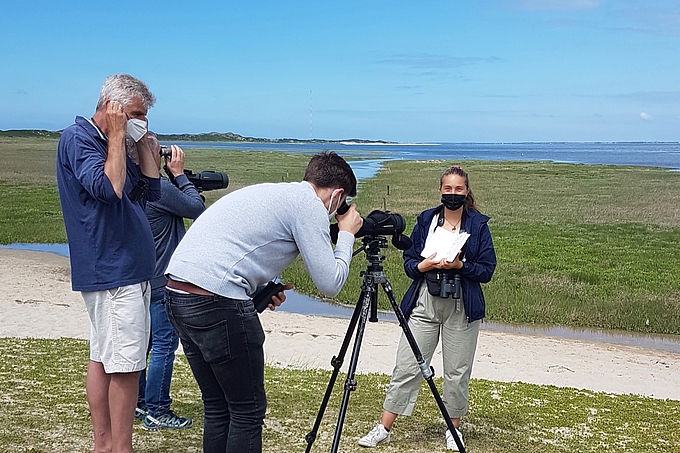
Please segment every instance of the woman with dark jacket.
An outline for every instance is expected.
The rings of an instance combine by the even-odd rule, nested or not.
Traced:
[[[406,273],[413,281],[402,300],[401,308],[425,360],[429,364],[441,335],[442,343],[444,391],[443,402],[462,442],[463,437],[458,429],[461,417],[467,413],[469,381],[473,364],[480,324],[485,314],[485,302],[480,284],[490,281],[496,267],[496,257],[490,232],[487,223],[489,218],[479,212],[471,190],[467,173],[460,166],[452,166],[444,172],[440,179],[441,206],[421,212],[411,235],[412,247],[404,253],[404,266]],[[373,447],[390,441],[390,428],[399,415],[411,415],[420,389],[423,377],[405,335],[402,334],[397,353],[396,362],[385,401],[381,422],[359,441],[360,446]],[[470,234],[461,250],[451,262],[448,257],[441,258],[435,253],[427,257],[420,256],[428,240],[437,228],[443,228],[455,234]],[[459,298],[439,297],[443,274],[452,281],[459,281],[460,288],[452,287],[452,292],[459,291]],[[452,435],[447,429],[445,434],[447,449],[459,451]]]

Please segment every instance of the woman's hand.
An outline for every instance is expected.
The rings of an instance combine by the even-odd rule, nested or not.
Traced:
[[[439,260],[435,260],[436,253],[435,253],[425,259],[418,264],[418,269],[423,273],[436,269],[447,270],[458,270],[463,267],[463,263],[460,259],[460,253],[458,253],[453,261],[449,262],[446,258]]]
[[[460,259],[460,251],[456,256],[454,260],[450,262],[445,259],[441,260],[439,269],[450,270],[458,270],[462,268],[463,267],[463,263]]]
[[[420,262],[417,267],[420,272],[423,273],[436,269],[440,268],[441,261],[434,259],[437,253],[435,253]]]

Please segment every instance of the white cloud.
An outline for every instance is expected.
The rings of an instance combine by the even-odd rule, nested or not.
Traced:
[[[652,120],[652,116],[649,114],[645,112],[641,112],[640,114],[640,118],[645,121],[649,121]]]

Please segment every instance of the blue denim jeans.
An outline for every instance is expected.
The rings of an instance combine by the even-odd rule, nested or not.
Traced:
[[[146,407],[152,417],[158,417],[168,412],[171,405],[170,388],[176,349],[179,343],[178,337],[166,313],[164,305],[164,286],[152,290],[150,307],[151,331],[149,346],[150,358],[147,369],[140,374],[139,388],[138,407]]]
[[[205,296],[179,293],[166,289],[166,309],[169,319],[178,332],[186,357],[201,391],[204,408],[203,452],[208,453],[219,452],[260,453],[262,449],[262,429],[266,408],[266,398],[264,386],[264,354],[263,345],[265,337],[258,315],[251,300],[244,301],[215,296]]]

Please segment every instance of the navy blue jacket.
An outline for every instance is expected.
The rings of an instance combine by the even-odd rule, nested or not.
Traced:
[[[146,203],[145,211],[152,231],[156,253],[156,263],[154,277],[151,281],[151,289],[155,290],[166,287],[167,279],[164,274],[171,257],[185,233],[184,218],[195,220],[205,209],[204,203],[194,184],[190,182],[185,174],[175,177],[175,185],[168,178],[161,178],[161,200]]]
[[[471,234],[463,249],[465,262],[462,269],[458,271],[460,275],[463,294],[465,313],[469,323],[485,317],[485,302],[480,283],[490,282],[496,266],[496,257],[490,232],[487,223],[490,218],[478,212],[464,208],[461,230]],[[417,266],[424,259],[420,254],[423,250],[432,220],[444,208],[440,206],[424,211],[418,216],[416,224],[411,235],[412,247],[404,252],[404,266],[406,274],[414,280],[403,298],[400,308],[407,318],[414,309],[425,274],[419,271]]]
[[[150,280],[153,276],[155,263],[155,253],[152,233],[144,211],[143,202],[160,200],[160,179],[145,177],[131,159],[127,156],[127,174],[122,199],[118,197],[104,171],[108,144],[106,136],[88,120],[82,117],[76,117],[75,123],[62,132],[57,151],[56,166],[57,181],[70,252],[72,290],[77,291],[98,291],[131,285]],[[140,178],[146,178],[148,186],[143,199],[133,202],[127,197]]]

